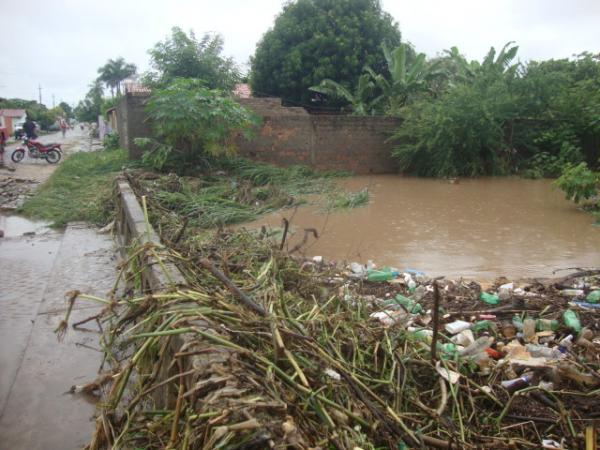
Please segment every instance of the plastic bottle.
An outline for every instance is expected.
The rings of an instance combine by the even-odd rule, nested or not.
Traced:
[[[532,342],[535,338],[535,334],[536,322],[534,319],[528,318],[523,321],[523,339],[527,342]]]
[[[527,351],[531,354],[532,357],[543,357],[553,359],[558,359],[564,356],[557,348],[552,348],[544,346],[533,344],[526,344]]]
[[[482,291],[480,295],[480,299],[485,303],[487,304],[494,305],[498,304],[500,300],[497,294],[490,294],[486,292]]]
[[[415,292],[411,296],[415,301],[419,301],[424,298],[425,295],[427,291],[426,287],[422,285],[418,285],[420,286],[416,287]]]
[[[382,268],[381,270],[371,269],[367,270],[367,279],[370,281],[385,281],[390,280],[398,276],[398,271],[393,271],[389,268]]]
[[[576,332],[582,331],[581,330],[582,326],[580,321],[577,315],[574,311],[570,310],[566,310],[563,314],[563,319],[564,321],[566,326]]]
[[[407,330],[409,333],[415,340],[427,343],[431,343],[433,335],[433,330],[425,328],[421,328],[409,327]]]
[[[514,317],[513,315],[512,323],[514,327],[518,330],[523,330],[523,321],[521,317],[517,315],[515,315]]]
[[[557,320],[543,319],[538,319],[536,322],[536,329],[539,331],[555,331],[558,329],[559,323]]]
[[[589,303],[598,303],[600,300],[600,290],[594,290],[587,295],[586,300]]]
[[[530,384],[531,379],[531,375],[525,375],[514,379],[502,381],[501,384],[507,391],[512,392],[522,389],[526,387]]]
[[[568,335],[560,341],[559,342],[559,347],[565,349],[565,350],[569,350],[572,348],[573,344],[573,340],[574,336],[572,335]]]
[[[584,292],[582,289],[564,289],[560,292],[564,295],[567,296],[571,296],[576,297],[583,296]]]
[[[491,327],[491,322],[488,320],[481,320],[472,324],[470,330],[475,331],[487,330]]]
[[[484,336],[479,338],[474,342],[459,352],[460,356],[469,356],[476,355],[480,353],[485,353],[485,349],[489,347],[493,342],[495,338]]]
[[[451,338],[451,340],[454,344],[459,345],[465,347],[471,344],[475,341],[474,335],[470,329],[467,329],[460,332]]]
[[[395,303],[403,306],[409,313],[413,314],[417,314],[423,311],[423,306],[411,299],[404,296],[400,294],[397,294],[393,301]]]

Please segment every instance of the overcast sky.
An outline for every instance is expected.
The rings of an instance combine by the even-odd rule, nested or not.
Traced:
[[[85,95],[88,85],[97,75],[97,69],[109,59],[121,56],[137,65],[140,71],[148,69],[148,49],[168,35],[172,26],[179,26],[186,30],[193,29],[198,36],[207,31],[217,31],[225,37],[225,56],[231,56],[247,70],[246,64],[262,34],[270,28],[285,2],[277,0],[90,0],[30,0],[26,2],[0,0],[3,38],[0,44],[0,97],[38,99],[38,85],[42,85],[42,102],[51,107],[53,93],[57,104],[63,100],[73,104]],[[520,46],[519,60],[559,58],[568,57],[583,51],[600,52],[600,0],[382,0],[383,8],[398,21],[404,39],[414,44],[417,50],[432,56],[455,45],[470,59],[481,59],[492,44],[496,49],[512,39]]]

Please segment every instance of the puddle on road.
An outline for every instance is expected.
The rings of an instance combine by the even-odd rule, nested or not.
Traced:
[[[292,226],[296,231],[289,248],[304,237],[303,228],[315,227],[322,237],[307,249],[307,256],[321,255],[328,259],[365,262],[370,259],[380,266],[388,265],[402,269],[407,268],[418,269],[432,276],[466,277],[489,280],[502,275],[514,279],[551,276],[554,269],[600,265],[600,227],[593,226],[593,216],[580,210],[546,180],[527,180],[516,178],[487,178],[462,180],[456,185],[440,180],[385,175],[355,177],[339,181],[346,190],[356,191],[369,186],[370,201],[367,206],[348,211],[326,214],[314,206],[300,207],[293,218]],[[249,228],[264,225],[280,228],[282,217],[291,218],[293,211],[285,210],[244,225]]]
[[[23,236],[25,234],[29,234],[33,233],[36,235],[43,234],[51,231],[50,227],[50,223],[41,221],[33,221],[20,216],[0,214],[0,230],[4,230],[4,238]]]

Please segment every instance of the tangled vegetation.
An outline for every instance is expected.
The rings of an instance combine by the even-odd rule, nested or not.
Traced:
[[[171,248],[133,245],[119,278],[127,287],[125,296],[103,299],[81,295],[77,301],[90,300],[106,305],[101,315],[90,318],[103,321],[102,343],[109,368],[84,390],[105,392],[89,449],[121,448],[128,449],[196,449],[335,448],[339,449],[430,448],[540,448],[542,439],[551,439],[577,449],[586,423],[597,414],[598,378],[581,372],[597,362],[577,363],[578,370],[559,365],[554,384],[527,387],[515,393],[499,382],[516,375],[507,364],[482,364],[471,358],[445,352],[450,338],[441,333],[437,360],[430,353],[432,346],[418,331],[409,331],[401,324],[385,325],[371,315],[390,304],[389,295],[409,295],[406,287],[347,280],[337,267],[292,259],[264,234],[219,231],[199,241],[196,230],[190,229],[177,243],[171,234],[162,235]],[[153,259],[156,270],[165,271],[169,261],[178,264],[188,286],[142,295],[135,292],[145,265],[139,266],[139,257]],[[477,304],[480,291],[478,284],[444,282],[442,306],[449,317],[464,317],[465,304],[475,303],[478,310],[492,309]],[[552,287],[535,288],[526,305],[528,312],[557,318],[565,300],[548,303],[545,295],[555,295]],[[499,331],[476,331],[487,341]],[[511,317],[514,311],[493,309],[493,313]],[[422,302],[430,308],[434,295],[428,293]],[[535,372],[539,378],[552,369],[544,367]],[[150,207],[150,215],[157,219],[163,213]],[[593,328],[595,314],[585,319]]]

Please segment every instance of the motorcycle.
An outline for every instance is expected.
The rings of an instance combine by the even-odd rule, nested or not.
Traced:
[[[48,144],[44,144],[26,137],[22,140],[24,145],[17,148],[12,153],[11,158],[14,163],[18,163],[22,161],[25,155],[26,149],[29,157],[33,159],[45,159],[50,164],[55,164],[59,162],[62,156],[61,144],[56,143]]]

